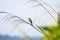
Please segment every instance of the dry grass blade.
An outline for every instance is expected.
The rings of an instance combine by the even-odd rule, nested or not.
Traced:
[[[1,20],[1,21],[5,19],[7,17],[11,15],[8,15],[4,16]]]
[[[44,4],[45,4],[51,8],[53,10],[55,10],[53,11],[57,14],[59,13],[52,7],[48,4],[44,2]]]
[[[10,16],[6,18],[5,18],[4,22],[7,21],[7,22],[12,20],[12,19],[16,18],[16,16],[12,16],[14,15]]]
[[[37,4],[31,7],[42,6],[40,4]]]
[[[41,30],[41,33],[46,36],[47,36],[47,34],[43,28],[39,26],[36,25],[39,30]]]
[[[0,14],[3,14],[14,15],[7,12],[0,11]]]
[[[26,4],[30,2],[36,2],[36,0],[29,0],[29,1],[24,4]]]
[[[16,24],[14,25],[19,24],[17,25],[21,24],[20,25],[24,23],[25,23],[25,22],[19,19],[15,19],[17,20],[14,20],[11,22]],[[16,28],[16,27],[15,26],[15,28]]]
[[[0,13],[8,13],[6,12],[0,11]]]

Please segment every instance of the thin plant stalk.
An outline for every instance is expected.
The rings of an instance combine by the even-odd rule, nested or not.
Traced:
[[[0,12],[2,15],[2,13],[12,15],[19,19],[20,19],[26,23],[30,25],[35,29],[40,32],[42,31],[43,33],[44,31],[41,30],[41,31],[36,27],[32,25],[23,19],[12,14],[10,14],[6,12]],[[41,28],[41,29],[45,30],[42,28]]]
[[[57,23],[56,19],[53,17],[46,7],[42,6],[44,5],[37,1],[35,2],[39,3],[49,14],[55,21]],[[55,11],[55,10],[54,9],[54,11]]]
[[[46,7],[42,6],[44,5],[42,4],[36,0],[30,0],[32,1],[28,1],[27,3],[33,1],[38,3],[46,10],[56,23],[57,23],[56,19],[53,17]],[[55,10],[54,9],[54,11],[55,11]]]
[[[44,2],[44,4],[45,4],[51,8],[53,10],[55,10],[53,11],[57,14],[59,13],[52,7],[48,4]]]

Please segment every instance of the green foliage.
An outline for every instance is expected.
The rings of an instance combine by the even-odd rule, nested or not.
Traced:
[[[58,20],[57,24],[59,25],[54,26],[56,25],[51,26],[53,25],[49,26],[46,26],[42,27],[47,35],[44,35],[44,40],[60,40],[60,13],[59,15],[60,11],[58,14]],[[41,29],[39,26],[37,27],[40,29]]]
[[[48,32],[47,36],[49,37],[47,37],[48,39],[49,40],[59,40],[60,38],[60,28],[57,26],[49,26],[45,27],[42,29],[46,29],[44,30]]]
[[[60,26],[60,10],[58,13],[58,26]]]
[[[60,40],[60,15],[58,15],[58,25],[56,26],[48,26],[42,27],[44,30],[48,32],[47,36],[47,40]]]

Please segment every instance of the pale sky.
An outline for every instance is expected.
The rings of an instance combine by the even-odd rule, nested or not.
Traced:
[[[31,2],[31,3],[25,4],[28,0],[0,0],[0,11],[8,12],[20,17],[27,21],[27,18],[29,18],[30,17],[33,21],[33,23],[39,25],[43,26],[43,25],[56,25],[56,22],[51,18],[51,16],[45,11],[44,8],[41,7],[32,7],[33,5],[36,5],[34,3]],[[11,31],[14,27],[12,27],[12,25],[11,26],[9,26],[11,24],[7,25],[7,23],[4,24],[4,23],[2,23],[0,24],[0,34],[8,34],[8,35],[20,35],[19,31],[16,31],[15,29],[13,33],[11,33]],[[52,6],[56,11],[59,10],[60,6],[59,5],[60,4],[59,2],[60,2],[60,0],[37,0],[42,3],[45,2]],[[30,35],[30,36],[38,36],[41,35],[41,34],[31,27],[32,29],[29,31],[28,32],[26,31],[25,32],[27,32],[28,35]],[[57,15],[52,13],[56,13],[53,10],[46,6],[44,6],[47,7],[47,9],[49,9],[50,12],[51,12],[51,13],[55,17],[55,19],[57,19]],[[27,26],[24,24],[24,26],[22,27],[24,31],[25,29],[28,30],[30,27],[29,25],[28,27],[24,28],[24,26]],[[45,4],[44,4],[45,5]],[[3,15],[4,16],[4,15]],[[0,16],[1,17],[1,16]],[[6,24],[6,25],[5,24]],[[22,24],[23,25],[23,24]],[[4,25],[5,25],[5,26]]]

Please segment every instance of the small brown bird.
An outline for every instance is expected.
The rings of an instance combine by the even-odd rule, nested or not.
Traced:
[[[28,18],[29,23],[32,25],[33,25],[31,18]]]

